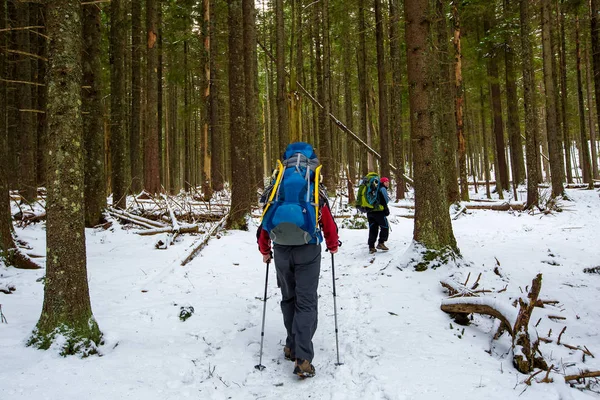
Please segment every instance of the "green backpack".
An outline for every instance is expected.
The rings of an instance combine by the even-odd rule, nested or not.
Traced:
[[[378,194],[380,186],[380,178],[376,172],[370,172],[360,180],[359,185],[358,193],[356,197],[355,207],[361,212],[378,211],[383,210],[383,206],[379,203],[379,198]]]

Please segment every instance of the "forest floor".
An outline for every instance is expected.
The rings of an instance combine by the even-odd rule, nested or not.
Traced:
[[[1,309],[8,322],[0,324],[0,399],[148,399],[387,399],[391,400],[488,399],[600,399],[600,383],[592,380],[575,388],[565,384],[563,375],[600,369],[600,274],[584,273],[584,269],[600,266],[600,197],[598,191],[568,190],[573,201],[564,203],[566,211],[549,215],[508,211],[469,210],[453,221],[454,232],[464,260],[461,266],[451,265],[419,273],[407,267],[411,254],[413,220],[401,217],[407,210],[392,206],[390,251],[368,256],[367,230],[339,228],[343,246],[335,257],[340,366],[337,366],[330,253],[322,252],[318,330],[314,338],[316,377],[302,381],[292,374],[293,364],[283,358],[282,346],[285,336],[273,266],[269,274],[262,372],[255,369],[259,356],[265,273],[254,235],[256,219],[250,232],[230,231],[219,233],[189,265],[179,265],[199,236],[183,235],[176,244],[163,251],[154,248],[155,238],[133,234],[133,230],[115,223],[110,230],[87,229],[88,275],[93,312],[105,337],[100,356],[61,358],[56,350],[40,351],[24,346],[38,319],[42,306],[44,269],[23,271],[0,266],[0,285],[15,285],[13,294],[0,294]],[[559,301],[556,305],[535,309],[531,321],[540,336],[551,338],[555,342],[539,346],[547,362],[556,368],[549,376],[554,383],[537,383],[545,374],[538,375],[530,386],[523,383],[528,378],[513,369],[509,335],[493,340],[499,321],[476,314],[470,326],[459,326],[439,306],[447,296],[439,281],[450,276],[463,284],[470,273],[469,287],[482,272],[479,287],[508,307],[526,290],[537,273],[544,274],[540,298]],[[40,223],[16,230],[19,237],[31,245],[30,253],[45,255],[45,224]],[[586,346],[595,358],[555,343],[564,326],[561,342],[576,346]],[[194,314],[184,322],[179,319],[181,307],[193,306]],[[44,266],[44,257],[36,259]]]

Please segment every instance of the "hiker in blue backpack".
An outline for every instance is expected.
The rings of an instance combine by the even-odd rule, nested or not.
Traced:
[[[367,217],[369,225],[369,236],[368,240],[369,252],[371,254],[377,252],[377,249],[386,251],[390,249],[385,244],[389,236],[389,224],[386,217],[390,214],[388,205],[389,201],[389,196],[387,190],[389,188],[390,180],[386,177],[381,177],[377,195],[378,204],[384,208],[380,210],[367,212]],[[374,246],[379,234],[379,237],[377,247]]]
[[[295,362],[293,373],[303,378],[314,376],[315,370],[313,365],[314,351],[312,340],[317,327],[318,299],[317,291],[319,280],[321,257],[321,243],[324,235],[327,248],[332,254],[336,253],[339,245],[337,227],[331,213],[326,195],[323,191],[319,191],[320,166],[314,150],[310,144],[298,142],[288,145],[283,156],[283,163],[278,161],[278,171],[276,180],[266,191],[262,222],[258,229],[257,236],[259,248],[265,263],[270,262],[273,255],[271,251],[271,241],[273,241],[274,259],[278,281],[282,295],[281,308],[287,335],[284,351],[284,358]]]

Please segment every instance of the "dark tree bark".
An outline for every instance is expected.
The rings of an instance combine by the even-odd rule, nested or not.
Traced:
[[[131,94],[132,98],[131,111],[130,136],[130,149],[131,181],[132,191],[135,195],[142,190],[144,181],[143,178],[143,145],[141,128],[142,116],[142,66],[143,44],[142,15],[142,0],[131,2],[132,35],[131,86]]]
[[[37,177],[38,187],[46,185],[46,160],[48,156],[45,150],[47,138],[46,129],[46,104],[47,100],[46,91],[46,86],[37,86],[36,110],[44,111],[44,113],[37,113]],[[34,76],[34,82],[43,82],[45,78],[47,64],[45,60],[39,59],[37,62],[37,70]],[[47,59],[47,39],[41,35],[36,35],[38,54]],[[36,26],[45,26],[45,4],[37,4],[37,13]]]
[[[360,125],[359,129],[362,140],[370,145],[370,141],[367,136],[368,128],[368,103],[367,96],[369,84],[367,69],[366,31],[365,16],[365,0],[358,0],[358,28],[359,42],[357,58],[358,62],[359,101],[359,115]],[[373,167],[373,157],[369,154],[365,156],[364,153],[361,153],[361,173],[364,177]]]
[[[446,193],[443,187],[438,183],[442,181],[441,170],[437,161],[436,147],[439,133],[435,128],[435,119],[440,111],[435,109],[435,92],[439,87],[436,57],[431,46],[432,23],[431,18],[436,14],[431,1],[413,0],[404,0],[406,26],[407,64],[411,126],[411,140],[413,149],[414,165],[415,213],[413,240],[426,248],[435,252],[451,251],[458,252],[449,214]]]
[[[43,349],[49,348],[58,333],[67,338],[61,345],[61,355],[76,354],[92,354],[96,352],[95,346],[100,344],[102,335],[92,314],[87,278],[84,218],[84,174],[81,96],[82,72],[81,60],[82,50],[82,33],[81,4],[68,0],[50,0],[47,4],[47,31],[49,38],[49,58],[47,79],[48,91],[48,130],[49,134],[48,149],[56,156],[49,158],[47,208],[47,260],[43,310],[28,344]]]
[[[559,69],[560,75],[560,117],[562,125],[562,140],[559,139],[559,143],[562,141],[565,153],[566,177],[568,183],[573,183],[571,153],[571,141],[569,129],[569,121],[567,113],[568,97],[567,72],[566,55],[565,22],[565,5],[561,3],[559,14],[560,45],[559,58],[560,65]]]
[[[250,211],[248,197],[250,196],[248,183],[250,175],[248,168],[248,149],[246,137],[246,120],[244,79],[243,28],[242,0],[229,0],[228,5],[229,49],[229,93],[230,115],[230,131],[231,139],[230,156],[232,168],[231,190],[232,190],[231,206],[227,224],[229,228],[246,230],[247,226],[245,218]]]
[[[558,135],[558,130],[557,95],[554,76],[556,75],[552,59],[554,58],[552,51],[551,40],[553,33],[551,27],[551,9],[550,0],[542,0],[542,35],[543,61],[544,81],[546,93],[546,126],[547,130],[550,165],[552,188],[552,197],[564,196],[564,169],[563,156]]]
[[[102,69],[101,60],[101,49],[102,29],[100,9],[92,5],[83,5],[83,38],[84,42],[82,103],[83,117],[85,177],[85,223],[86,227],[92,227],[100,223],[103,219],[102,213],[106,206],[105,151],[104,139],[103,110],[101,100],[101,73]]]
[[[161,181],[161,186],[162,188],[162,183],[166,178],[166,170],[165,166],[166,160],[166,156],[163,143],[166,143],[163,126],[163,54],[163,25],[162,21],[163,15],[163,5],[162,0],[157,0],[157,19],[156,21],[158,34],[157,45],[157,51],[158,53],[157,60],[157,125],[159,169],[159,174]],[[142,136],[142,147],[144,147],[144,139]]]
[[[125,0],[113,0],[110,5],[111,21],[110,40],[111,60],[111,130],[110,137],[111,169],[111,178],[113,198],[113,206],[122,209],[126,209],[126,199],[130,178],[130,163],[129,142],[125,126],[126,108],[126,83],[125,60],[127,23],[126,19]]]
[[[207,199],[212,198],[211,173],[211,162],[212,153],[209,145],[210,141],[210,110],[211,88],[211,71],[210,67],[211,37],[212,28],[210,0],[202,0],[202,23],[201,21],[204,50],[201,59],[204,76],[203,82],[202,100],[203,104],[201,121],[202,125],[202,136],[203,144],[202,148],[203,154],[203,162],[202,167],[203,171],[202,190],[203,196]]]
[[[21,195],[29,203],[33,202],[37,197],[37,127],[35,115],[33,108],[33,86],[29,84],[17,84],[18,126],[17,130],[20,140],[19,167],[20,181],[19,186]],[[29,29],[21,29],[16,31],[17,50],[23,54],[18,54],[16,63],[17,79],[23,82],[32,82],[32,59],[27,53],[31,53],[31,43]],[[16,1],[17,21],[17,27],[25,27],[30,26],[30,4],[26,2]]]
[[[457,139],[455,113],[455,103],[451,100],[455,98],[454,89],[454,77],[453,64],[450,55],[447,20],[446,17],[447,13],[445,2],[441,0],[437,0],[435,7],[436,17],[436,22],[435,26],[436,32],[435,39],[438,50],[435,54],[437,57],[435,64],[438,68],[438,73],[439,91],[436,99],[438,103],[437,106],[439,110],[438,116],[441,136],[438,149],[441,157],[440,161],[443,165],[443,181],[449,202],[452,203],[460,201],[460,193],[458,183],[458,176],[456,164],[457,144]]]
[[[390,177],[389,158],[390,151],[389,146],[388,111],[388,97],[387,90],[386,67],[384,47],[384,26],[381,7],[381,0],[375,0],[375,9],[376,41],[377,57],[378,85],[379,103],[379,114],[380,152],[381,158],[380,162],[381,168],[381,176]]]
[[[402,109],[402,93],[401,89],[402,81],[400,45],[399,18],[400,20],[399,0],[389,0],[389,10],[390,26],[389,30],[390,42],[390,60],[392,71],[392,82],[390,86],[390,134],[393,145],[395,165],[397,169],[395,173],[396,187],[396,200],[405,199],[405,194],[406,184],[404,176],[405,172],[405,166],[403,136]]]
[[[323,103],[324,123],[321,124],[320,131],[319,155],[323,168],[323,183],[327,188],[329,193],[333,195],[336,190],[336,185],[338,173],[333,155],[333,140],[329,118],[332,109],[331,92],[331,74],[330,51],[331,53],[329,30],[330,32],[329,11],[329,0],[323,0],[320,5],[322,17],[322,21],[321,25],[322,29],[323,47],[323,81],[322,85],[323,95]]]
[[[344,103],[344,114],[345,120],[349,129],[353,130],[354,123],[353,108],[352,81],[352,75],[351,70],[353,62],[352,61],[353,47],[350,39],[348,21],[346,20],[344,27],[345,29],[344,34],[343,67]],[[354,142],[348,137],[346,141],[347,164],[348,162],[347,175],[348,200],[351,205],[355,202],[354,183],[356,181],[357,173]]]
[[[257,44],[254,0],[242,0],[243,14],[243,38],[244,74],[245,84],[244,88],[246,118],[246,136],[248,144],[248,158],[249,164],[247,165],[249,177],[248,183],[248,194],[256,193],[258,186],[258,181],[256,175],[256,165],[259,161],[257,148],[260,136],[257,118],[259,114],[258,105],[258,81],[257,58],[256,48]],[[246,200],[248,201],[248,210],[254,202],[254,196],[248,196]]]
[[[277,79],[277,102],[278,124],[279,146],[277,154],[282,154],[284,150],[289,142],[289,126],[287,110],[287,99],[285,63],[285,46],[286,40],[284,32],[284,19],[283,0],[275,0],[276,28],[276,57]]]
[[[167,87],[168,103],[168,138],[167,142],[168,150],[169,180],[169,190],[171,194],[177,194],[181,188],[180,181],[180,153],[178,144],[179,140],[179,133],[177,120],[178,96],[177,86],[170,81]]]
[[[591,6],[591,20],[590,24],[591,32],[591,37],[592,61],[594,81],[594,91],[596,102],[596,115],[599,128],[600,126],[600,48],[600,0],[590,0]],[[597,165],[597,158],[593,157],[593,165]],[[598,173],[596,173],[594,177],[599,178]]]
[[[158,81],[157,77],[158,57],[157,41],[158,37],[157,10],[157,3],[161,0],[147,0],[146,5],[147,60],[146,73],[146,131],[144,137],[144,184],[145,190],[152,194],[156,194],[160,192],[160,161],[161,157],[160,150],[158,126]]]
[[[515,49],[513,36],[511,31],[508,31],[505,37],[504,55],[505,57],[505,74],[507,105],[507,128],[510,146],[511,164],[514,185],[516,186],[523,183],[525,179],[525,171],[522,139],[521,141],[520,121],[518,109],[518,100],[516,80],[515,61]],[[509,0],[505,0],[504,4],[505,8],[505,18],[512,21],[513,9],[513,3]]]
[[[452,12],[454,28],[453,30],[454,34],[453,40],[454,48],[454,56],[455,60],[454,64],[455,98],[455,106],[457,145],[457,153],[460,182],[460,199],[463,201],[469,201],[469,191],[467,174],[466,143],[464,129],[464,92],[462,74],[461,26],[460,23],[460,16],[457,1],[452,1]]]
[[[598,156],[596,146],[596,133],[593,106],[593,100],[592,96],[593,90],[592,86],[590,69],[589,44],[586,42],[585,51],[586,75],[586,89],[587,105],[589,109],[588,116],[588,122],[590,129],[591,154],[592,172],[594,179],[600,179],[600,176],[598,168]]]
[[[497,191],[502,195],[502,191],[508,189],[508,179],[507,164],[505,154],[505,146],[503,125],[502,118],[502,109],[501,94],[499,82],[498,63],[496,51],[491,45],[489,50],[491,54],[487,64],[489,78],[491,82],[490,86],[493,118],[493,130],[496,147],[496,160],[498,167],[495,175]],[[484,22],[484,29],[487,34],[491,28],[491,16],[486,15]]]
[[[0,261],[3,261],[6,265],[10,265],[9,258],[9,250],[14,248],[15,246],[12,236],[12,222],[11,220],[8,175],[9,168],[8,147],[8,129],[6,116],[7,106],[6,102],[7,98],[7,85],[4,79],[6,79],[6,52],[0,50]],[[6,28],[7,9],[5,0],[0,0],[0,48],[6,49],[8,32],[2,30]]]
[[[191,106],[189,96],[190,98],[190,83],[188,61],[189,45],[187,40],[183,40],[183,73],[184,77],[183,94],[184,101],[183,118],[183,153],[184,189],[188,194],[193,186],[193,170],[194,164],[192,159],[193,157],[193,143],[191,129]],[[184,35],[188,36],[188,29],[190,29],[191,20],[186,17],[186,25]]]
[[[582,167],[583,177],[583,182],[588,184],[589,189],[594,189],[590,157],[590,153],[586,131],[585,113],[585,109],[583,93],[582,72],[581,73],[582,65],[582,60],[580,48],[580,28],[579,17],[577,14],[576,18],[575,31],[576,53],[577,77],[578,107],[579,106],[580,131],[581,139],[581,148],[583,163]],[[593,142],[591,146],[595,146]]]
[[[489,144],[486,126],[485,115],[485,101],[484,96],[483,87],[480,87],[480,110],[481,130],[481,134],[483,157],[483,166],[485,178],[486,186],[486,198],[491,199],[490,183],[491,175],[490,177],[489,159],[489,155],[488,144]]]
[[[527,199],[526,208],[530,209],[539,205],[539,195],[538,191],[540,159],[538,152],[539,146],[537,139],[539,135],[538,128],[536,92],[533,57],[533,48],[531,34],[529,6],[529,0],[520,0],[520,14],[522,59],[525,121],[526,147],[527,183]]]
[[[211,16],[210,31],[210,39],[211,43],[210,50],[210,89],[209,106],[211,153],[211,186],[214,191],[222,191],[224,186],[225,173],[223,166],[223,156],[222,158],[224,144],[223,135],[221,127],[221,113],[219,101],[219,93],[221,89],[221,80],[218,62],[218,50],[220,46],[216,30],[217,22],[217,16],[215,12],[214,0],[206,0],[210,2],[210,12]]]

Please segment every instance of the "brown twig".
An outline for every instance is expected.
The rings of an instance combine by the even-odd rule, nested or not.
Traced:
[[[561,337],[565,331],[567,327],[565,326],[564,326],[559,335],[557,340],[557,344],[559,344],[560,346]]]
[[[600,377],[600,371],[584,371],[579,374],[575,375],[568,375],[564,377],[566,383],[567,382],[574,380],[578,380],[586,378],[599,377]]]

